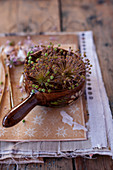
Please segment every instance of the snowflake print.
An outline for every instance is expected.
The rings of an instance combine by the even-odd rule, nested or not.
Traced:
[[[31,121],[35,124],[34,125],[36,124],[41,125],[43,122],[44,118],[42,118],[42,115],[37,116],[36,114],[36,117],[32,118],[35,120]]]
[[[41,114],[45,114],[46,116],[47,112],[47,108],[43,106],[39,108],[41,109],[40,110]]]
[[[58,115],[50,115],[52,116],[48,118],[48,122],[54,126],[56,124],[61,120],[58,118]]]
[[[53,108],[49,107],[43,107],[45,106],[41,107],[40,106],[41,113],[46,114],[51,111],[52,111]]]
[[[79,130],[79,135],[82,136],[83,136],[84,132],[82,129],[80,132]]]
[[[73,137],[77,138],[78,136],[78,130],[74,131],[73,132]]]
[[[49,128],[47,126],[44,130],[43,128],[42,134],[43,132],[43,136],[48,137],[49,136],[51,132]]]
[[[26,129],[25,133],[24,131],[25,135],[29,135],[27,136],[32,137],[34,136],[34,133],[36,133],[35,128],[30,128]]]
[[[16,129],[15,127],[12,131],[12,135],[15,136],[19,136],[21,131],[20,132],[20,128],[18,126]]]
[[[6,131],[4,128],[0,127],[0,138],[2,135],[3,137]]]
[[[79,111],[81,110],[79,109],[81,108],[77,107],[77,105],[72,105],[72,107],[71,105],[69,109],[70,113],[74,114]]]
[[[82,130],[77,130],[75,131],[74,129],[73,133],[73,137],[77,138],[80,137],[80,138],[84,136],[84,131]]]
[[[76,119],[75,117],[74,121],[80,124],[82,124],[81,116],[78,114],[76,114]]]
[[[67,129],[64,129],[64,127],[60,128],[61,127],[58,127],[56,135],[59,137],[59,136],[63,136],[64,137],[67,135],[66,132]]]

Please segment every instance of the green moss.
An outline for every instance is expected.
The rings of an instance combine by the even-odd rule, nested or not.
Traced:
[[[57,51],[57,48],[54,48],[55,51]]]
[[[42,92],[45,92],[45,89],[43,87]]]
[[[31,58],[33,57],[29,56],[29,60],[33,59]]]
[[[45,53],[45,56],[48,56],[48,53]]]
[[[58,102],[56,101],[50,103],[53,105],[58,105]]]
[[[33,53],[33,51],[30,51],[30,53]]]
[[[32,93],[35,93],[35,91],[36,90],[32,89]]]
[[[37,85],[35,87],[37,90],[39,86]]]
[[[48,89],[49,94],[51,91],[51,89]]]
[[[3,85],[3,82],[1,80],[0,85]]]
[[[25,123],[25,120],[23,118],[22,122]]]
[[[32,84],[33,89],[35,86],[35,84]]]
[[[62,45],[58,44],[58,48],[59,47]]]
[[[30,50],[27,54],[28,57],[30,54]]]

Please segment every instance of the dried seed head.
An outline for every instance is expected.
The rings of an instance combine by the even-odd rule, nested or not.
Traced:
[[[28,57],[26,60],[24,67],[24,71],[25,81],[31,80],[29,81],[28,86],[41,92],[45,92],[50,93],[56,91],[60,91],[68,89],[71,90],[79,86],[82,82],[86,81],[85,78],[86,70],[90,75],[91,73],[91,69],[92,65],[90,63],[89,58],[88,60],[85,53],[82,57],[78,50],[74,53],[70,46],[69,51],[60,48],[60,44],[58,44],[58,47],[54,47],[54,46],[51,42],[50,45],[46,46],[41,45],[41,50],[34,53],[33,54],[33,49],[29,52],[27,53]]]

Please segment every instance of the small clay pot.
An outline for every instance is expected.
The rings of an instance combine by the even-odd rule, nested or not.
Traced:
[[[50,93],[44,92],[39,92],[39,91],[35,89],[33,93],[32,90],[32,89],[30,85],[29,86],[29,81],[28,74],[25,74],[25,78],[24,81],[26,92],[28,93],[28,97],[26,98],[20,103],[9,111],[9,113],[4,117],[3,122],[3,126],[6,127],[10,127],[15,125],[21,121],[36,105],[38,105],[50,107],[61,107],[71,103],[77,99],[77,98],[83,94],[85,86],[85,80],[82,80],[79,84],[78,86],[71,90],[67,89],[59,91],[54,91]],[[38,51],[30,55],[34,57],[41,55],[41,51]],[[28,57],[26,57],[25,64],[29,63],[28,62]],[[85,65],[83,61],[82,60],[83,68],[85,68]],[[69,51],[62,49],[66,52],[68,52]],[[85,76],[85,71],[84,74],[83,72],[84,76]]]

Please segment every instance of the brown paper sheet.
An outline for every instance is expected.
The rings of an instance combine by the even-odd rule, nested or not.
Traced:
[[[4,116],[10,109],[10,97],[9,82],[11,81],[11,85],[13,98],[13,104],[16,105],[24,98],[27,96],[26,92],[21,88],[19,86],[20,77],[21,77],[23,70],[23,66],[17,66],[15,67],[10,69],[9,74],[10,72],[10,76],[11,77],[7,77],[7,81],[5,89],[5,91],[1,105],[0,113],[0,140],[3,141],[55,141],[82,140],[86,140],[86,133],[84,117],[84,108],[82,97],[81,97],[71,105],[65,106],[67,107],[57,108],[49,108],[40,106],[36,106],[25,118],[25,123],[21,122],[15,126],[10,128],[3,128],[2,125],[2,120]],[[70,46],[71,46],[73,50],[77,49],[77,44],[66,44],[62,44],[62,47],[66,49]],[[10,81],[9,78],[11,79]]]

